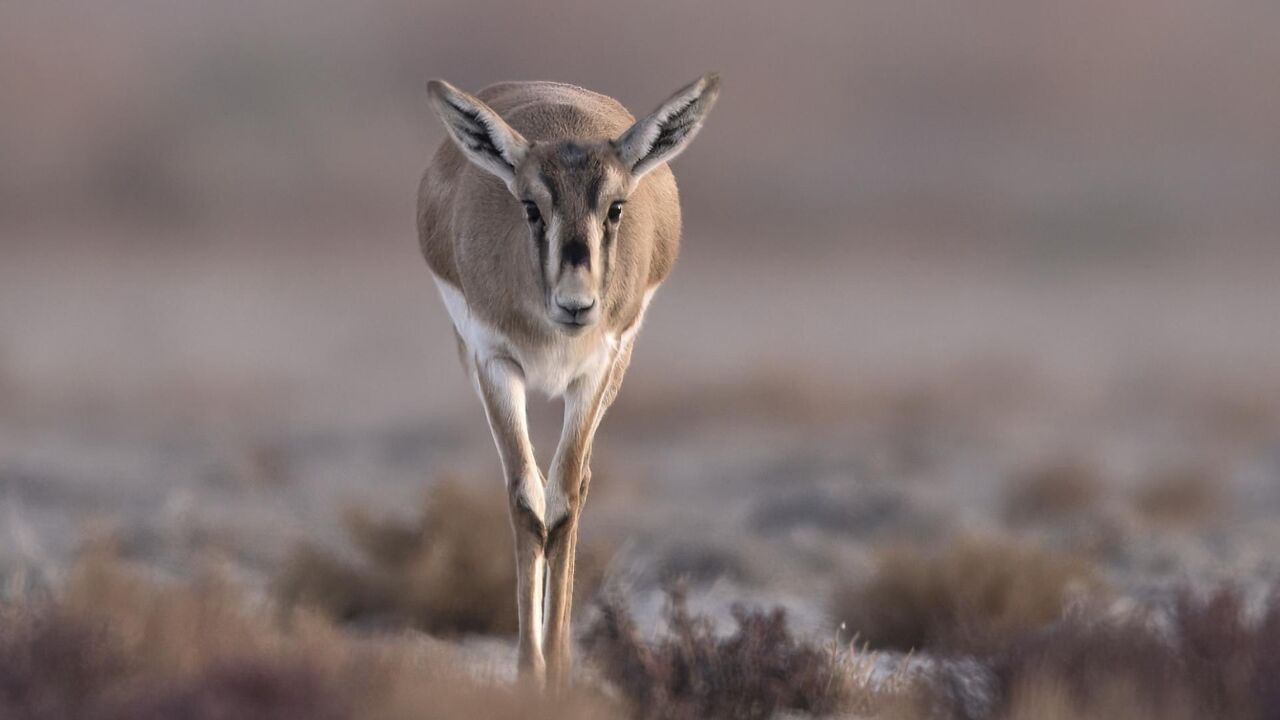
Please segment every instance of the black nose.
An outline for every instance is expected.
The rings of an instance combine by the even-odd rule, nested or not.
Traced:
[[[580,316],[584,315],[590,311],[595,305],[595,299],[591,299],[591,301],[584,304],[583,302],[572,300],[567,302],[557,299],[556,304],[559,308],[567,313],[576,319]]]

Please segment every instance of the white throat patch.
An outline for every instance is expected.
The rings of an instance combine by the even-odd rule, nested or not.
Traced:
[[[611,334],[588,333],[582,337],[564,336],[541,347],[523,347],[472,313],[463,294],[453,286],[437,277],[433,276],[451,319],[469,354],[481,361],[494,357],[509,357],[522,368],[526,387],[552,398],[561,397],[573,381],[584,375],[600,376],[607,371],[610,358],[623,340],[630,340],[639,327],[644,312],[653,293],[653,288],[646,293],[640,316],[623,339]]]

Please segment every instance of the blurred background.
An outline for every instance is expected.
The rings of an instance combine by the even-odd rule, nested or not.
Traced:
[[[875,579],[886,548],[944,549],[955,537],[1044,548],[1079,559],[1120,597],[1152,598],[1174,584],[1227,578],[1263,589],[1280,571],[1280,282],[1280,5],[1266,0],[913,3],[498,2],[49,0],[0,7],[0,575],[7,597],[55,586],[87,539],[109,537],[118,553],[160,574],[189,575],[195,557],[214,552],[252,588],[288,587],[357,617],[295,561],[298,547],[361,564],[359,533],[386,521],[413,525],[422,498],[444,482],[500,502],[500,469],[480,410],[458,365],[448,320],[418,250],[413,218],[417,180],[444,133],[425,103],[425,81],[440,76],[472,91],[502,79],[556,79],[610,94],[641,115],[707,69],[723,73],[724,91],[704,133],[675,164],[686,216],[682,259],[651,310],[625,387],[601,433],[584,534],[599,546],[600,572],[626,579],[641,613],[669,577],[691,578],[705,603],[756,596],[791,607],[799,626],[821,632],[848,614],[838,600]],[[533,418],[540,455],[551,452],[559,405],[538,404]],[[505,520],[498,513],[489,538],[505,554]]]

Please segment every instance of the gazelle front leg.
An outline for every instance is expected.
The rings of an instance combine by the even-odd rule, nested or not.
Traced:
[[[519,628],[518,645],[518,666],[521,674],[541,687],[545,680],[545,663],[542,648],[542,633],[545,551],[547,542],[546,505],[543,480],[537,466],[527,429],[526,396],[522,370],[508,358],[490,358],[474,361],[476,377],[488,420],[503,466],[508,494],[510,514],[514,535],[517,572],[517,597]]]
[[[568,685],[571,667],[571,619],[578,522],[590,481],[590,458],[595,434],[606,410],[615,397],[630,359],[631,344],[627,343],[615,357],[602,378],[583,378],[573,384],[566,396],[565,417],[561,440],[551,467],[548,506],[548,532],[547,555],[549,578],[545,649],[547,656],[548,685],[559,691]]]
[[[566,394],[564,424],[561,439],[549,472],[548,499],[548,532],[547,557],[549,578],[545,650],[547,654],[548,682],[551,688],[559,690],[567,684],[571,662],[570,621],[576,538],[581,507],[585,461],[590,449],[597,412],[605,379],[584,377],[574,382]]]

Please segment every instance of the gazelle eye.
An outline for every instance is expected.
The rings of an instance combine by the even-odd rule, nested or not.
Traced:
[[[527,222],[534,223],[540,221],[541,217],[540,212],[536,204],[530,201],[523,201]]]
[[[607,216],[609,222],[617,223],[620,220],[624,203],[621,201],[615,201],[610,205]]]

